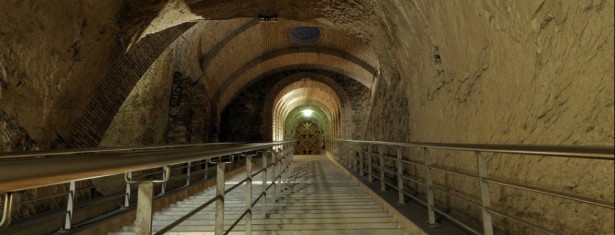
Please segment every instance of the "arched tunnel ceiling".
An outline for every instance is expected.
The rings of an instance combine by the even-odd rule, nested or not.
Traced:
[[[283,118],[287,116],[290,111],[299,105],[311,104],[309,102],[318,102],[331,114],[337,110],[339,110],[341,106],[340,100],[335,91],[328,86],[320,82],[309,80],[306,79],[292,83],[285,87],[276,98],[274,102],[275,106],[274,110],[281,113]]]
[[[378,63],[376,55],[366,43],[359,39],[337,30],[325,26],[281,19],[276,22],[260,22],[255,19],[241,18],[221,21],[204,21],[185,34],[178,46],[177,58],[179,67],[196,77],[203,78],[213,95],[212,102],[220,111],[243,89],[257,78],[271,71],[288,67],[308,67],[338,72],[356,80],[367,87],[371,87],[378,70]],[[320,28],[320,41],[315,45],[305,46],[294,44],[290,33],[293,28],[301,26],[314,26]]]
[[[286,85],[278,94],[274,101],[273,114],[274,122],[278,124],[274,127],[277,134],[278,138],[285,133],[284,129],[292,127],[305,118],[300,111],[308,107],[316,112],[312,118],[317,121],[321,127],[325,128],[327,132],[330,132],[330,127],[338,124],[333,122],[340,114],[340,110],[342,105],[336,91],[329,86],[321,82],[312,80],[308,78],[303,79]]]

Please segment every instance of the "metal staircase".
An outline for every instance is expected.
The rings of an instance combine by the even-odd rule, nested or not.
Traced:
[[[293,162],[296,166],[290,178],[290,183],[283,184],[278,190],[274,200],[273,192],[269,191],[265,206],[260,201],[253,206],[252,213],[251,233],[256,234],[405,234],[404,230],[399,228],[399,224],[392,219],[367,193],[346,175],[332,162],[324,156],[310,155],[294,156]],[[155,233],[201,205],[216,195],[215,189],[209,189],[153,214],[153,232]],[[246,234],[246,219],[242,219],[231,229],[235,221],[242,216],[246,207],[245,200],[246,191],[243,186],[238,188],[225,196],[224,219],[225,224],[224,229],[228,234]],[[215,234],[215,208],[210,205],[164,234]],[[121,232],[107,233],[111,235],[124,235],[135,234],[135,225],[123,227]],[[225,183],[230,186],[245,178],[246,174],[240,174]],[[254,190],[251,198],[256,198],[261,194],[261,190]],[[265,172],[261,172],[253,178],[260,179]]]

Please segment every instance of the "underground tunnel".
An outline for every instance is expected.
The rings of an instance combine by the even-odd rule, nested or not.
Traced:
[[[239,183],[249,170],[279,174],[279,183],[275,177],[260,183],[285,196],[294,189],[309,190],[327,186],[325,196],[306,194],[307,202],[321,196],[351,197],[361,193],[383,213],[375,221],[335,218],[303,218],[318,225],[308,227],[258,218],[240,223],[241,230],[253,221],[256,234],[281,231],[332,234],[378,233],[387,234],[613,234],[614,167],[613,158],[614,128],[614,2],[610,0],[473,1],[313,0],[302,1],[204,0],[89,1],[85,0],[40,1],[32,0],[0,0],[0,184],[1,234],[49,234],[60,232],[99,234],[130,232],[146,234],[163,231],[155,222],[149,233],[129,230],[136,217],[141,182],[152,182],[155,214],[201,191],[214,190],[221,163],[229,182]],[[321,210],[359,210],[363,203],[329,204]],[[273,200],[268,192],[263,201]],[[260,182],[260,175],[248,181]],[[170,176],[164,183],[153,182]]]

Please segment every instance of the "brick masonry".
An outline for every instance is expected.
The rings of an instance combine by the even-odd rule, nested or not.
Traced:
[[[124,101],[138,81],[151,65],[171,43],[196,23],[188,22],[145,37],[135,44],[130,50],[115,61],[112,66],[106,77],[97,87],[82,117],[73,123],[68,137],[65,138],[65,142],[62,138],[55,139],[53,147],[57,148],[66,147],[96,147],[100,142],[109,125],[120,108]]]
[[[271,140],[271,134],[272,125],[271,121],[274,105],[270,96],[275,98],[277,95],[276,90],[280,90],[285,86],[282,84],[289,84],[298,80],[305,76],[292,76],[297,74],[304,75],[311,74],[311,78],[331,86],[341,94],[340,99],[344,104],[341,105],[349,107],[346,114],[350,117],[351,122],[343,125],[348,125],[346,130],[351,132],[350,136],[358,137],[363,123],[364,113],[369,93],[367,88],[356,81],[341,74],[329,71],[310,69],[304,69],[294,68],[275,72],[256,79],[254,83],[243,89],[222,112],[221,121],[221,141],[262,141]],[[329,79],[323,79],[324,76]]]

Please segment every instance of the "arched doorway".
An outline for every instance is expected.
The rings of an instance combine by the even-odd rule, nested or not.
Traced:
[[[298,124],[294,130],[295,136],[297,143],[295,147],[295,154],[304,155],[313,155],[321,153],[322,141],[322,131],[317,123],[313,121],[303,121]]]

